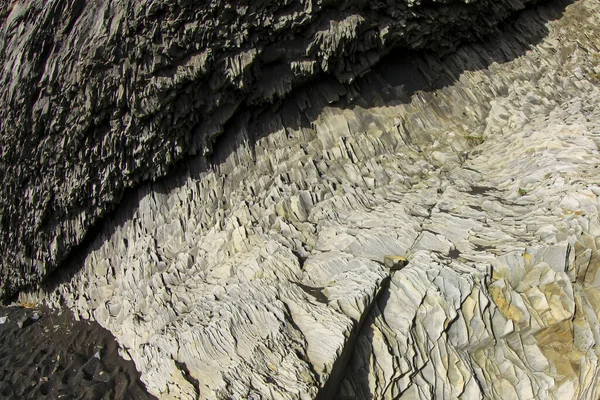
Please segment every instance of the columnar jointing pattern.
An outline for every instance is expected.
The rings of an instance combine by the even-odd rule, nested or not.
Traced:
[[[268,104],[288,94],[295,86],[326,75],[334,82],[348,83],[367,71],[394,47],[445,52],[454,50],[458,44],[494,31],[497,24],[525,5],[526,0],[428,1],[424,4],[406,0],[334,1],[312,0],[290,1],[184,1],[130,0],[116,1],[52,0],[0,1],[0,174],[3,180],[0,190],[0,239],[1,273],[0,298],[6,300],[24,286],[36,284],[59,265],[80,244],[93,226],[119,203],[126,189],[164,175],[176,161],[198,152],[208,154],[213,151],[213,143],[228,121],[236,121],[239,107]]]
[[[425,54],[416,55],[409,63],[390,61],[350,86],[324,81],[293,92],[278,108],[265,109],[259,117],[242,114],[229,125],[214,156],[219,162],[211,168],[202,156],[188,162],[184,173],[142,187],[116,214],[70,272],[22,299],[41,298],[56,305],[63,301],[83,318],[93,318],[112,331],[137,366],[150,391],[165,398],[267,398],[300,399],[334,395],[340,398],[597,398],[600,331],[599,239],[600,91],[598,49],[600,42],[599,1],[581,0],[561,9],[555,4],[526,11],[500,36],[486,44],[463,47],[440,62]],[[407,100],[407,86],[388,80],[393,67],[415,66],[419,78],[435,84],[446,75],[456,81],[431,92],[418,91]],[[389,255],[407,257],[408,265],[392,272],[383,261]],[[538,43],[526,43],[526,38],[539,38]]]

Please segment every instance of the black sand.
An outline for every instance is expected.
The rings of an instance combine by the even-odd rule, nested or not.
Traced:
[[[104,329],[98,323],[86,321],[75,321],[70,311],[59,312],[44,308],[7,307],[0,309],[0,322],[7,316],[6,322],[0,324],[0,399],[150,399],[155,397],[148,394],[132,361],[125,361],[118,353],[118,346],[110,332]],[[23,327],[19,327],[17,322],[24,321]],[[35,321],[35,314],[40,318]]]

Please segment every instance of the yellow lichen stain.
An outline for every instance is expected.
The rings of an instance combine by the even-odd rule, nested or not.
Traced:
[[[535,261],[533,255],[525,252],[522,254],[525,270],[529,270],[532,268]]]
[[[558,386],[564,381],[569,381],[573,383],[577,392],[581,375],[589,373],[589,368],[584,361],[587,348],[585,343],[577,343],[575,332],[578,329],[589,329],[588,323],[586,319],[580,297],[576,294],[575,299],[575,316],[563,320],[537,332],[534,336],[538,344],[539,348],[547,359],[552,362],[556,370],[556,374],[555,378]],[[587,298],[592,293],[586,293]]]
[[[386,255],[384,258],[384,266],[392,270],[397,270],[401,269],[408,264],[408,260],[403,256],[395,255]]]
[[[574,210],[576,211],[568,210],[563,210],[563,216],[568,215],[574,215],[581,216],[585,215],[585,212],[581,210]]]
[[[562,287],[554,282],[549,284],[539,286],[539,288],[546,298],[549,308],[546,312],[541,315],[546,325],[550,325],[554,324],[558,321],[572,317],[572,307],[569,306],[570,300]]]
[[[36,303],[24,302],[20,302],[16,304],[18,307],[30,309],[35,308],[38,306]]]
[[[492,299],[500,311],[506,318],[511,320],[518,324],[525,322],[525,316],[522,311],[517,308],[512,302],[506,299],[504,292],[501,288],[491,285],[488,290],[492,297]]]
[[[495,280],[504,279],[505,277],[504,271],[503,270],[499,271],[498,269],[493,269],[492,272],[492,278],[495,282]]]
[[[536,340],[541,351],[548,360],[553,363],[556,369],[557,377],[559,381],[563,378],[570,381],[577,381],[579,376],[581,359],[584,354],[579,351],[574,345],[573,324],[571,320],[567,319],[546,328],[534,334]]]

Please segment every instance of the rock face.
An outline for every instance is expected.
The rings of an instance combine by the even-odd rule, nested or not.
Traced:
[[[598,279],[600,232],[600,191],[597,168],[600,163],[600,27],[599,1],[581,0],[572,4],[551,3],[524,11],[493,38],[481,44],[463,46],[442,59],[425,52],[387,59],[351,85],[325,79],[292,91],[279,105],[264,108],[261,113],[239,112],[217,142],[211,166],[202,155],[191,159],[171,176],[144,185],[124,202],[93,242],[39,290],[21,295],[23,301],[41,300],[57,306],[63,302],[81,317],[94,319],[114,333],[125,354],[134,360],[150,392],[162,398],[276,398],[280,399],[459,398],[599,398],[600,286]],[[425,93],[418,87],[439,87]]]
[[[59,265],[101,217],[106,216],[123,197],[124,190],[163,175],[174,162],[189,154],[212,152],[214,141],[239,108],[271,103],[299,85],[324,75],[340,83],[350,82],[367,71],[392,48],[429,49],[439,53],[454,50],[459,43],[493,32],[497,24],[526,2],[518,0],[436,1],[359,1],[351,2],[312,0],[267,2],[263,1],[108,1],[58,0],[51,3],[40,0],[0,2],[0,173],[4,179],[0,192],[0,251],[2,267],[1,297],[7,298],[26,285],[36,283]]]
[[[133,358],[148,389],[159,398],[342,399],[598,398],[600,341],[600,284],[598,278],[600,235],[600,189],[597,168],[600,162],[600,3],[596,0],[580,0],[571,4],[553,2],[525,10],[494,36],[479,44],[465,45],[443,58],[426,51],[390,55],[362,77],[343,83],[344,79],[319,79],[293,90],[275,105],[238,110],[215,144],[210,164],[202,154],[188,159],[167,177],[143,184],[123,201],[94,238],[38,289],[21,294],[21,301],[44,301],[57,307],[63,303],[83,318],[95,319],[115,335],[127,357]]]

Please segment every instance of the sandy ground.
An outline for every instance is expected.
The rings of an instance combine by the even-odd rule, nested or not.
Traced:
[[[54,311],[47,308],[25,307],[13,307],[0,308],[0,399],[28,398],[35,399],[148,399],[155,398],[148,394],[132,361],[125,361],[118,353],[118,346],[111,334],[96,323],[85,321],[75,321],[69,311]]]

